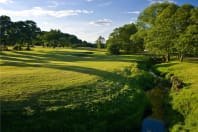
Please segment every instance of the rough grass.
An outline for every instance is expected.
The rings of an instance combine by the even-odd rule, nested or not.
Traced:
[[[0,76],[0,84],[1,86],[0,93],[2,109],[2,130],[9,131],[77,131],[128,131],[133,130],[139,127],[142,116],[147,103],[144,93],[141,88],[141,85],[129,80],[134,80],[135,74],[130,77],[131,72],[140,73],[136,67],[136,62],[144,59],[144,56],[136,55],[124,55],[120,56],[106,55],[105,51],[80,49],[50,49],[37,47],[30,51],[11,51],[1,52],[0,65],[1,63]],[[127,70],[124,68],[132,64],[135,66],[129,67]]]
[[[174,110],[178,112],[183,116],[183,120],[181,120],[173,125],[171,131],[187,131],[196,132],[198,129],[198,61],[195,59],[186,59],[185,61],[181,63],[176,61],[173,61],[169,63],[160,64],[155,67],[161,72],[166,73],[172,73],[182,79],[185,84],[183,88],[181,90],[177,91],[171,90],[169,95],[171,99],[171,104]],[[174,120],[178,120],[175,118],[178,118],[177,115],[172,115],[173,117],[171,121],[169,122],[174,122]]]

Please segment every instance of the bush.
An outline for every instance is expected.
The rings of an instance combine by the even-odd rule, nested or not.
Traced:
[[[120,54],[120,46],[117,44],[109,44],[107,47],[108,52],[111,54],[115,54],[116,55]]]

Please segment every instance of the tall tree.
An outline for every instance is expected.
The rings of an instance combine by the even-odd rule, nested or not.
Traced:
[[[149,29],[148,34],[146,40],[146,48],[150,51],[156,53],[163,54],[166,58],[167,63],[170,59],[170,54],[172,50],[174,38],[176,37],[175,34],[175,29],[173,23],[173,19],[172,17],[175,12],[176,12],[177,8],[178,7],[174,4],[169,4],[159,13],[157,19],[156,17],[155,22],[154,20],[155,26],[153,26]]]
[[[49,32],[45,32],[42,37],[45,44],[46,45],[54,48],[57,47],[58,41],[59,43],[59,38],[61,37],[61,33],[60,30],[50,30]]]
[[[105,40],[105,38],[101,36],[100,35],[96,41],[97,48],[104,48]]]
[[[184,33],[180,34],[179,38],[177,39],[176,48],[179,52],[180,57],[179,55],[180,62],[181,61],[183,61],[184,55],[187,54],[197,54],[198,48],[198,25],[192,25],[188,26],[188,27]]]
[[[131,23],[133,24],[127,24],[121,27],[114,29],[114,30],[110,35],[108,40],[107,41],[107,46],[111,48],[107,48],[110,49],[117,50],[119,51],[115,51],[115,53],[119,53],[120,50],[122,50],[126,53],[128,54],[129,53],[133,51],[133,46],[130,40],[130,37],[131,35],[136,33],[137,32],[137,28],[135,24]],[[116,48],[111,47],[113,46],[116,46]]]
[[[194,48],[193,47],[193,44],[194,42],[192,38],[193,38],[194,34],[197,34],[198,30],[196,25],[194,27],[193,24],[193,20],[197,17],[195,16],[197,15],[193,16],[192,12],[194,8],[192,5],[186,4],[179,7],[174,16],[174,24],[176,28],[176,33],[177,37],[175,45],[176,50],[177,50],[180,61],[183,61],[183,58],[186,53],[189,53],[190,49]],[[196,24],[196,20],[195,23]],[[195,10],[194,11],[195,13]],[[197,18],[198,20],[198,17]],[[196,29],[193,29],[194,28]]]
[[[161,13],[170,3],[166,2],[162,3],[155,3],[143,10],[145,11],[141,12],[139,16],[138,17],[138,21],[139,25],[140,25],[145,28],[149,28],[155,26],[155,23],[156,19]]]
[[[4,16],[0,16],[0,36],[1,34],[0,41],[0,47],[1,47],[0,49],[5,50],[9,49],[7,47],[10,41],[9,41],[11,38],[12,31],[12,27],[13,23],[11,21],[10,17],[3,15]]]
[[[141,52],[144,51],[145,47],[144,46],[144,37],[146,36],[146,32],[144,30],[140,30],[136,33],[131,35],[130,37],[131,45],[132,45],[132,49],[131,49],[133,53],[137,52]]]
[[[109,36],[108,40],[106,41],[107,49],[110,54],[120,54],[121,45],[121,41],[119,35],[120,35],[119,30],[119,28],[115,28],[111,34]]]
[[[37,36],[41,31],[40,28],[38,28],[35,22],[30,20],[27,20],[26,22],[25,20],[24,27],[25,25],[24,29],[25,27],[26,41],[25,39],[27,46],[28,51],[30,49],[30,45],[32,45],[33,40],[35,40]]]

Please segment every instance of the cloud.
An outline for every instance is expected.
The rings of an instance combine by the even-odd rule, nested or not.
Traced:
[[[0,4],[9,4],[14,2],[11,0],[0,0]]]
[[[150,4],[157,3],[169,2],[170,3],[176,3],[176,1],[172,0],[146,0],[150,2]]]
[[[83,10],[58,10],[60,11],[50,10],[44,9],[40,7],[33,7],[32,9],[26,10],[14,11],[16,10],[8,10],[0,9],[0,15],[17,16],[24,17],[28,17],[33,16],[31,17],[47,16],[56,17],[61,18],[59,17],[75,16],[81,14],[89,14],[93,13],[93,11]]]
[[[139,11],[132,11],[128,12],[125,13],[129,14],[139,14],[141,12]]]
[[[102,26],[108,26],[112,24],[112,21],[108,19],[101,19],[103,20],[99,20],[90,22],[91,25]]]

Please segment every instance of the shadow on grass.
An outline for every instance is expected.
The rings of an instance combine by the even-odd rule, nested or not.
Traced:
[[[4,61],[1,66],[35,67],[42,67],[56,69],[66,71],[71,71],[100,76],[104,82],[97,82],[89,85],[85,85],[67,88],[59,90],[44,91],[32,94],[23,100],[8,100],[10,101],[3,100],[1,101],[2,111],[2,130],[8,132],[14,131],[17,132],[33,132],[38,131],[45,132],[60,132],[64,131],[71,132],[85,132],[89,131],[94,132],[108,131],[119,132],[136,131],[139,127],[146,103],[143,93],[139,90],[134,89],[129,92],[124,92],[123,88],[126,83],[126,77],[116,73],[79,66],[68,66],[53,64],[49,61],[69,62],[82,61],[124,61],[122,62],[136,61],[142,57],[133,57],[133,60],[129,58],[114,56],[110,56],[78,53],[57,51],[44,53],[19,52],[14,52],[17,54],[5,54],[3,53],[1,57]],[[135,87],[136,83],[135,83],[129,87]]]
[[[51,51],[44,53],[40,53],[24,52],[20,52],[12,51],[16,54],[9,54],[1,53],[1,58],[2,60],[11,61],[16,61],[20,63],[22,62],[29,63],[48,63],[51,61],[58,61],[67,62],[86,61],[91,61],[95,62],[102,61],[112,61],[127,62],[131,62],[136,61],[142,59],[142,57],[137,56],[133,56],[131,59],[130,56],[124,56],[106,55],[92,54],[85,52],[79,52],[61,51]],[[9,64],[5,64],[10,66]],[[13,65],[16,66],[18,65]]]
[[[54,132],[52,131],[61,132],[63,131],[80,132],[78,131],[85,132],[89,131],[94,132],[109,131],[116,132],[125,132],[134,130],[138,129],[141,119],[141,114],[143,114],[143,109],[145,106],[145,101],[142,94],[134,89],[132,92],[128,92],[124,94],[121,93],[124,84],[117,80],[117,82],[113,81],[110,85],[104,81],[97,82],[89,85],[85,85],[74,87],[67,88],[60,90],[55,90],[39,92],[29,96],[26,100],[6,101],[2,100],[2,130],[9,132],[13,131],[18,132],[25,132],[27,131],[32,132],[38,131]],[[133,100],[130,100],[129,97],[133,97]]]
[[[2,53],[1,59],[5,61],[2,64],[1,62],[1,66],[9,66],[28,67],[38,67],[49,68],[54,69],[71,71],[83,73],[87,74],[94,75],[101,77],[104,79],[113,81],[118,80],[122,81],[122,77],[119,75],[112,72],[105,71],[91,68],[85,67],[75,66],[61,65],[50,63],[50,61],[66,62],[79,61],[94,61],[92,62],[101,61],[127,61],[125,62],[132,61],[136,61],[140,59],[142,57],[133,57],[133,60],[124,60],[124,57],[111,56],[101,55],[92,55],[89,54],[87,55],[92,57],[90,58],[82,58],[78,56],[79,54],[79,52],[75,53],[71,52],[55,51],[52,51],[52,52],[44,54],[40,53],[41,54],[37,53],[36,54],[28,52],[14,52],[17,54],[6,54]]]

